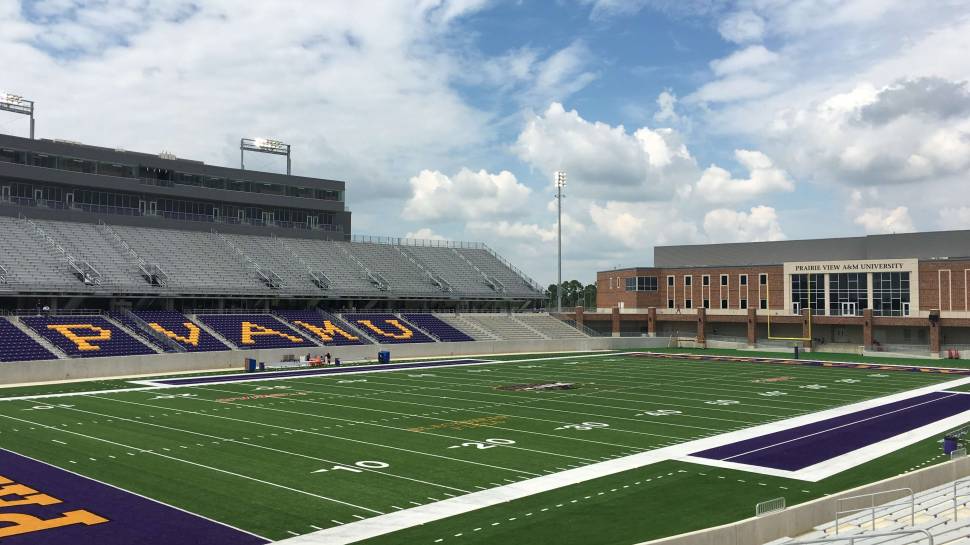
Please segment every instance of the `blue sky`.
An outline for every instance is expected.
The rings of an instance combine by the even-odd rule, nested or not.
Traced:
[[[344,179],[357,233],[484,241],[543,283],[555,279],[555,209],[551,207],[553,172],[567,170],[564,275],[590,282],[598,269],[651,264],[653,245],[836,236],[970,227],[970,207],[963,196],[970,169],[970,75],[970,4],[965,0],[916,3],[899,0],[555,0],[395,0],[247,2],[232,0],[0,0],[0,45],[13,62],[0,75],[0,88],[38,101],[38,135],[149,152],[167,151],[215,164],[235,164],[239,136],[276,138],[294,144],[296,174]],[[0,115],[0,132],[26,133],[21,118]],[[282,170],[280,161],[254,156],[249,168]]]

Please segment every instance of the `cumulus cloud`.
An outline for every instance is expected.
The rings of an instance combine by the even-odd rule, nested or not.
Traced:
[[[558,170],[566,170],[569,176],[570,192],[586,196],[597,196],[607,189],[610,198],[636,200],[668,198],[678,183],[687,183],[696,172],[696,164],[677,132],[671,129],[650,129],[644,126],[631,134],[621,125],[613,126],[600,122],[591,122],[584,119],[574,110],[566,111],[561,103],[552,103],[545,112],[530,119],[518,137],[513,149],[522,160],[536,168],[551,181],[553,173]]]
[[[656,102],[658,106],[658,110],[654,115],[654,120],[659,123],[670,123],[675,124],[680,121],[680,116],[676,113],[675,109],[677,101],[677,97],[669,90],[664,90],[657,97]]]
[[[830,178],[865,185],[921,182],[944,176],[966,175],[970,169],[970,89],[966,82],[924,79],[902,80],[881,88],[862,83],[850,91],[832,96],[812,108],[788,110],[779,114],[772,128],[771,136],[786,143],[790,151],[787,157],[799,171],[826,175]]]
[[[760,41],[765,33],[765,22],[762,17],[750,10],[745,10],[733,13],[722,20],[718,26],[718,30],[722,37],[726,40],[737,43],[744,43]]]
[[[852,218],[854,223],[862,227],[867,234],[883,234],[911,232],[916,231],[907,206],[899,206],[892,208],[878,206],[874,207],[866,206],[867,202],[880,202],[880,192],[876,189],[869,189],[866,193],[856,190],[851,193],[850,201],[847,207],[847,212]]]
[[[939,211],[938,224],[942,229],[951,230],[963,230],[970,229],[970,206],[961,206],[957,207],[948,207],[944,208]]]
[[[726,57],[712,61],[710,64],[712,71],[718,76],[723,76],[734,73],[746,71],[765,66],[776,62],[780,56],[761,45],[753,45],[741,50],[737,51]]]
[[[746,212],[727,209],[715,209],[706,214],[703,221],[704,230],[711,242],[743,242],[784,240],[786,237],[779,222],[777,213],[774,208],[766,206],[756,206]]]
[[[405,219],[415,221],[436,221],[465,220],[514,215],[526,206],[531,190],[519,182],[513,174],[507,171],[492,174],[482,170],[476,172],[463,168],[455,175],[450,177],[438,171],[424,170],[410,179],[412,195],[405,205],[402,214]]]
[[[446,240],[446,238],[436,233],[430,228],[425,227],[406,233],[403,238],[430,240]]]
[[[774,192],[792,192],[796,187],[786,172],[776,167],[768,156],[761,152],[740,149],[735,151],[736,160],[749,171],[749,177],[741,179],[733,178],[727,170],[714,165],[705,170],[697,184],[695,194],[701,198],[710,202],[736,202],[750,199]]]

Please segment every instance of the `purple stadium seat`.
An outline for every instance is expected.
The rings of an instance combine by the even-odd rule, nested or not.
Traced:
[[[303,337],[298,333],[271,315],[265,314],[213,314],[211,315],[197,315],[200,321],[240,348],[247,349],[312,347],[317,345]]]
[[[133,313],[156,331],[183,346],[187,352],[224,351],[231,349],[220,341],[191,321],[178,311],[164,311],[141,310]]]
[[[98,357],[155,354],[156,352],[135,338],[100,316],[33,316],[20,319],[28,326],[67,354],[72,357]]]
[[[359,329],[365,332],[380,343],[388,344],[436,342],[434,340],[403,320],[391,314],[375,313],[350,313],[342,315]]]
[[[144,331],[140,324],[131,319],[127,313],[110,311],[108,314],[113,320],[120,323],[125,326],[130,330],[136,333],[143,339],[165,352],[170,353],[176,352],[175,349],[162,342],[150,334]]]
[[[460,342],[473,341],[473,338],[436,317],[430,314],[416,314],[408,313],[402,315],[407,321],[421,328],[435,337],[444,342]]]
[[[33,339],[4,318],[0,317],[0,362],[4,362],[57,359],[57,357]]]
[[[313,310],[305,311],[276,311],[277,316],[287,321],[290,325],[303,333],[329,346],[359,345],[368,343],[342,321],[329,314]]]

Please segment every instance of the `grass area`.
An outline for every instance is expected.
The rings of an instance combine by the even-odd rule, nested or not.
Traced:
[[[970,361],[944,359],[865,356],[858,354],[818,352],[802,352],[801,359],[810,360],[898,365],[966,368],[970,367]],[[708,348],[652,348],[648,351],[657,352],[686,353],[751,357],[792,358],[792,351],[766,351]]]
[[[924,373],[872,373],[866,370],[667,360],[609,354],[553,355],[548,360],[521,354],[495,364],[188,387],[67,397],[49,401],[9,400],[0,402],[0,435],[3,447],[276,540],[620,457],[946,381],[954,377]],[[755,501],[777,496],[783,485],[792,490],[791,503],[901,471],[931,454],[931,448],[916,446],[900,452],[897,463],[868,464],[799,493],[784,479],[753,477],[676,462],[664,462],[490,508],[377,539],[374,543],[429,542],[468,531],[470,542],[540,543],[540,535],[560,543],[630,543],[747,517]],[[560,381],[577,383],[575,391],[537,392],[498,390],[499,386]],[[473,528],[499,521],[507,519],[488,533]],[[787,380],[766,385],[755,381],[783,376]],[[784,392],[784,397],[763,397],[766,389]]]

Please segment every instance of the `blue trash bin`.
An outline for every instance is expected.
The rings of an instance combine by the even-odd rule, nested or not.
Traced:
[[[949,456],[952,452],[958,449],[958,438],[951,436],[945,436],[943,440],[943,449],[945,454]]]

